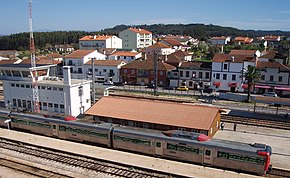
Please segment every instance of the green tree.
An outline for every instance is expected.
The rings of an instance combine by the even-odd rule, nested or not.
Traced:
[[[247,102],[250,102],[251,101],[250,97],[251,93],[251,88],[253,88],[254,84],[258,81],[260,80],[261,76],[260,71],[257,70],[255,66],[249,65],[246,67],[248,68],[244,68],[241,72],[241,78],[245,80],[248,86],[247,91],[248,89],[247,94]]]

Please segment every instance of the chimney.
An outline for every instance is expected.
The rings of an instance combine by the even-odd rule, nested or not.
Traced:
[[[235,58],[236,57],[232,56],[231,57],[232,62],[235,62]]]
[[[70,68],[72,67],[68,66],[63,66],[63,75],[64,81],[63,79],[64,84],[69,85],[71,85],[71,73]]]

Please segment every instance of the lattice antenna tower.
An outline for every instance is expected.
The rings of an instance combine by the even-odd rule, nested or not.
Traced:
[[[39,112],[39,100],[38,83],[37,84],[38,77],[36,67],[35,49],[34,38],[32,24],[32,0],[30,0],[29,3],[29,19],[30,37],[30,44],[31,62],[31,67],[32,85],[32,91],[33,107],[33,111],[35,112]]]

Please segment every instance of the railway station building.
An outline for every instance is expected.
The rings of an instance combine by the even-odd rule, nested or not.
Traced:
[[[164,131],[171,130],[182,130],[184,131],[201,133],[211,137],[218,131],[220,123],[220,109],[216,107],[212,107],[200,105],[196,105],[189,103],[181,103],[166,101],[147,99],[125,97],[109,96],[104,96],[89,109],[84,113],[93,117],[96,122],[103,122],[116,124],[135,127],[158,130]]]

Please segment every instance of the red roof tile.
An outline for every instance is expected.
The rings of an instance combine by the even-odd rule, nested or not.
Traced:
[[[154,68],[154,64],[153,60],[149,57],[149,58],[146,59],[148,60],[136,60],[129,63],[121,67],[123,68],[132,69],[136,69],[153,70]],[[174,70],[175,68],[175,67],[162,61],[158,61],[157,60],[158,70],[166,70],[166,71],[170,70]]]
[[[88,110],[87,109],[86,114],[111,118],[123,119],[127,120],[143,122],[157,124],[170,125],[179,127],[192,128],[196,128],[204,130],[209,130],[215,118],[219,113],[219,108],[178,103],[172,102],[156,101],[150,100],[129,98],[123,97],[103,97]]]
[[[250,56],[237,55],[237,56],[232,55],[228,54],[215,54],[213,58],[213,62],[230,62],[241,63],[246,61],[250,62],[248,61],[254,62],[255,60],[256,59]]]
[[[115,66],[119,65],[123,62],[126,62],[122,60],[95,60],[94,63],[96,66]],[[92,61],[90,60],[85,64],[88,65],[92,65]]]
[[[280,68],[280,70],[290,70],[290,68],[289,68],[286,66],[278,62],[272,61],[274,62],[266,62],[258,61],[257,64],[257,68],[261,69],[270,68]]]
[[[148,48],[153,49],[160,49],[165,48],[169,48],[171,47],[161,42],[158,42],[154,44],[148,47]]]
[[[45,64],[49,65],[54,64],[60,64],[61,62],[57,60],[51,60],[53,59],[47,56],[37,56],[35,61],[37,65],[38,64]],[[30,58],[28,59],[23,60],[20,64],[31,64],[31,60]]]
[[[124,51],[116,51],[110,55],[113,56],[132,56],[133,57],[137,55],[138,54],[140,54],[138,52]]]
[[[178,40],[172,39],[165,39],[160,42],[164,42],[163,41],[166,43],[172,46],[182,46],[182,45]]]
[[[221,37],[212,37],[211,40],[225,40],[229,37],[223,36],[219,36]]]
[[[151,34],[153,33],[144,29],[136,28],[129,28],[129,30],[136,33],[145,34]]]
[[[229,54],[233,56],[239,55],[248,56],[254,56],[254,55],[256,52],[256,50],[231,50],[231,52]]]
[[[96,50],[77,50],[75,51],[70,54],[65,56],[64,58],[75,58],[80,59],[91,53],[95,51]]]

